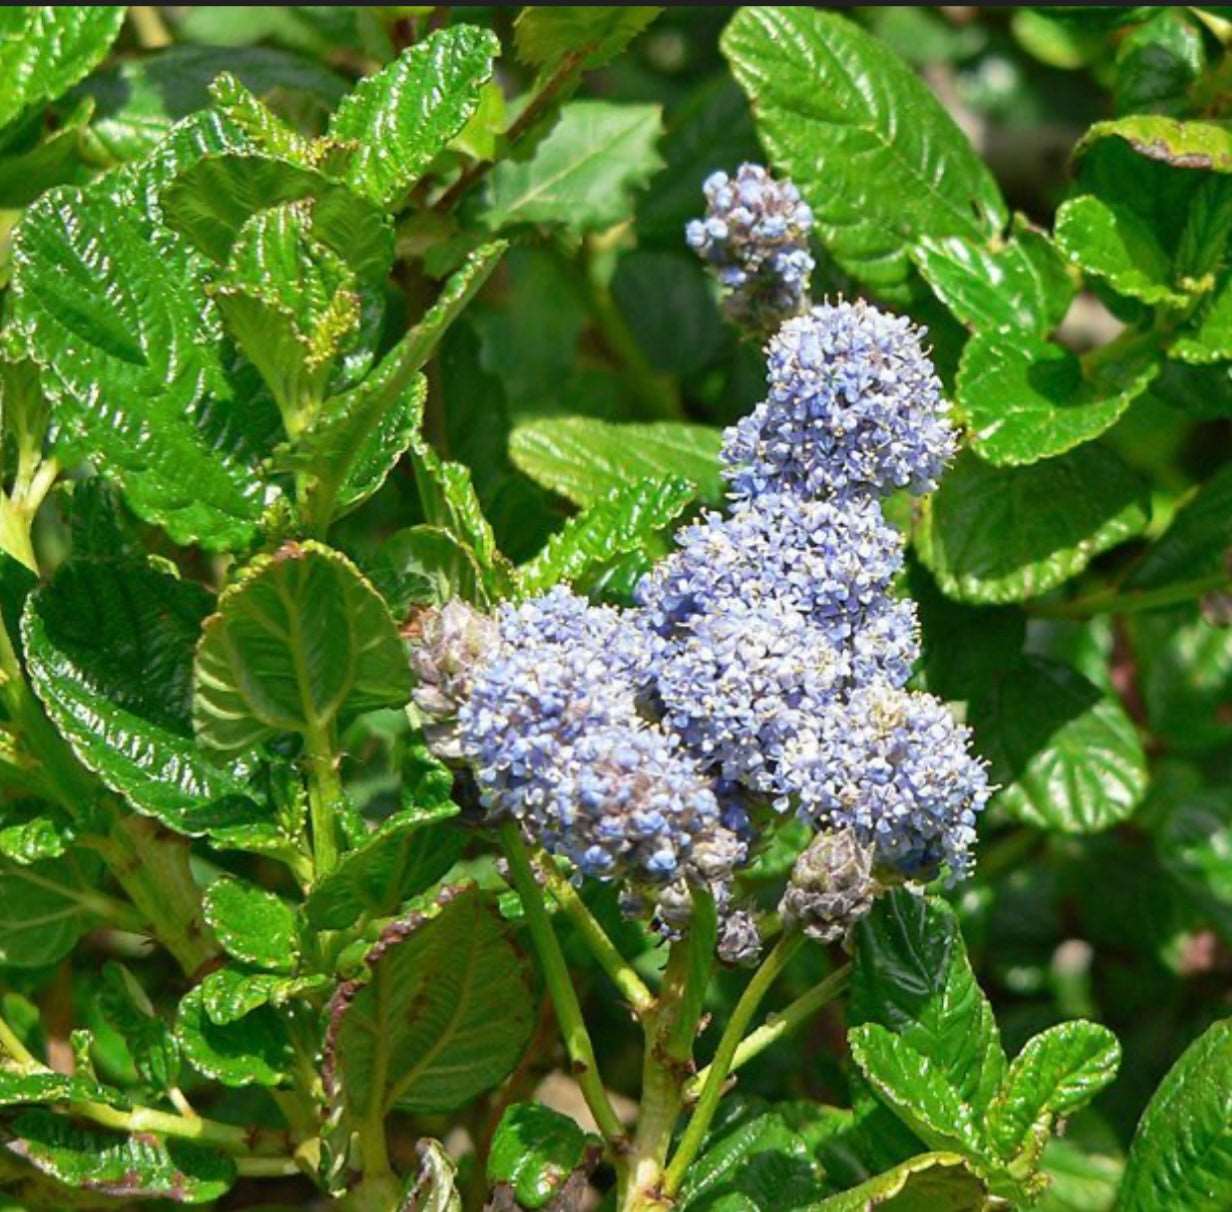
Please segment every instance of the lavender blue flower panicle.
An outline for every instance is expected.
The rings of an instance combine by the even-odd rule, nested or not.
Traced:
[[[813,214],[791,182],[774,180],[763,166],[745,163],[732,178],[722,171],[711,174],[702,187],[708,204],[705,216],[686,225],[686,242],[712,267],[724,289],[724,307],[732,321],[756,334],[769,334],[787,318],[805,310],[814,261],[808,250],[808,235],[813,223]]]

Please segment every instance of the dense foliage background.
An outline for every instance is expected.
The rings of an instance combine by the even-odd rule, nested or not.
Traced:
[[[407,722],[404,637],[424,607],[459,595],[481,606],[566,579],[600,599],[624,603],[681,516],[720,499],[718,433],[762,398],[764,356],[723,319],[715,284],[681,239],[709,172],[753,159],[796,181],[817,215],[815,297],[861,295],[927,324],[936,362],[965,429],[964,448],[936,494],[893,511],[913,545],[906,586],[920,604],[926,650],[916,681],[963,711],[1000,790],[982,821],[975,875],[945,895],[1011,1057],[1039,1030],[1078,1016],[1105,1024],[1124,1048],[1119,1075],[1044,1153],[1047,1212],[1110,1210],[1143,1108],[1185,1049],[1232,1011],[1232,131],[1232,10],[1217,7],[752,9],[541,10],[529,20],[515,8],[166,6],[0,12],[0,284],[5,317],[3,571],[5,729],[0,744],[0,999],[7,1033],[61,1074],[190,1101],[217,1122],[279,1130],[298,1113],[278,1087],[314,1058],[310,1016],[334,990],[325,968],[353,977],[381,924],[446,877],[473,876],[506,918],[464,904],[426,950],[481,936],[494,958],[479,1016],[512,1022],[481,1087],[514,1074],[498,1093],[452,1101],[433,1086],[391,1113],[394,1168],[416,1172],[415,1140],[436,1135],[462,1157],[458,1187],[476,1208],[489,1190],[467,1142],[487,1151],[505,1105],[535,1097],[586,1119],[537,978],[500,931],[520,910],[478,833],[444,823],[454,791]],[[696,1206],[800,1208],[911,1155],[885,1121],[843,1149],[800,1108],[820,1102],[882,1115],[846,1058],[844,1007],[836,1003],[744,1067],[728,1114],[739,1175],[697,1185]],[[302,1206],[316,1188],[290,1165],[215,1173],[136,1137],[57,1136],[26,1103],[105,1103],[94,1086],[6,1094],[1,1134],[46,1175],[0,1160],[0,1209],[129,1203],[89,1192],[100,1165],[166,1199],[218,1200],[217,1207]],[[1196,1154],[1164,1136],[1121,1195],[1122,1212],[1232,1207],[1232,1042],[1216,1027],[1179,1096]],[[279,715],[246,685],[246,662],[279,661],[260,631],[269,609],[323,608],[322,636],[352,635],[336,699],[318,716]],[[373,94],[331,116],[354,84],[443,28],[473,25],[476,40],[407,89],[472,75],[469,104],[432,133],[419,110],[378,126]],[[240,226],[262,207],[312,196],[326,254],[293,297],[277,298],[234,251]],[[640,1033],[573,932],[563,936],[607,1082],[625,1103],[639,1088]],[[612,889],[587,885],[586,899],[647,981],[663,964],[656,938],[619,918]],[[323,889],[302,823],[323,801],[343,813],[344,876]],[[814,946],[793,961],[766,1006],[786,1005],[843,959]],[[751,877],[779,884],[802,840],[787,827]],[[221,966],[230,953],[230,1013],[202,1009],[199,981]],[[749,977],[723,971],[705,1009],[721,1025]],[[344,1172],[346,1145],[327,1137],[323,1153],[298,1161],[328,1183]],[[207,925],[176,899],[187,853],[195,886],[211,885]],[[934,973],[950,966],[953,928],[931,921]],[[365,198],[371,217],[329,202],[337,179]],[[364,150],[351,158],[308,141],[327,132]],[[487,83],[484,28],[503,48]],[[583,1156],[571,1137],[559,1146],[566,1170]],[[174,126],[212,107],[216,126]],[[257,151],[228,144],[232,122]]]

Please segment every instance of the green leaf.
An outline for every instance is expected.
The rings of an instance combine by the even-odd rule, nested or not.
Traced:
[[[202,1004],[209,1021],[219,1026],[226,1026],[242,1019],[261,1006],[280,1007],[305,994],[318,992],[330,983],[326,975],[288,976],[265,972],[248,972],[232,966],[211,973],[201,982]]]
[[[1104,1027],[1081,1020],[1059,1024],[1031,1038],[1011,1064],[1003,1087],[989,1109],[986,1124],[987,1135],[1005,1160],[1013,1161],[1025,1150],[1034,1162],[1042,1151],[1056,1119],[1076,1112],[1115,1078],[1122,1053],[1116,1037]]]
[[[776,1111],[752,1101],[746,1109],[738,1106],[729,1120],[715,1124],[708,1135],[703,1152],[689,1168],[678,1198],[681,1212],[701,1212],[709,1208],[729,1207],[754,1212],[778,1212],[783,1209],[804,1208],[815,1200],[820,1177],[805,1140]]]
[[[1225,274],[1169,347],[1168,351],[1171,356],[1189,364],[1204,365],[1223,362],[1232,357],[1232,275]]]
[[[75,838],[75,830],[67,815],[40,801],[19,801],[0,805],[0,855],[22,865],[59,857],[66,853]],[[6,779],[12,782],[19,782],[21,775],[5,771]]]
[[[983,1184],[966,1166],[965,1159],[958,1154],[943,1152],[929,1152],[912,1158],[852,1189],[830,1197],[812,1206],[812,1212],[872,1212],[876,1209],[884,1209],[888,1212],[982,1212],[987,1206],[987,1193]]]
[[[652,479],[679,476],[693,482],[702,501],[717,503],[723,499],[723,484],[719,471],[718,453],[722,442],[721,432],[711,427],[680,422],[613,423],[587,417],[542,418],[516,427],[510,438],[510,455],[514,464],[534,480],[584,508],[602,500],[612,492],[624,488],[631,479]]]
[[[1200,752],[1220,747],[1232,739],[1232,721],[1226,713],[1226,704],[1232,700],[1232,629],[1211,626],[1193,604],[1131,615],[1127,623],[1137,668],[1137,684],[1143,696],[1152,733],[1177,752]]]
[[[971,429],[974,447],[983,459],[996,465],[1021,465],[1062,454],[1109,429],[1158,373],[1159,362],[1148,353],[1103,365],[1088,376],[1077,356],[1060,346],[1026,332],[1002,333],[976,332],[963,351],[957,382],[957,395]]]
[[[598,1142],[582,1131],[574,1120],[538,1103],[515,1103],[506,1108],[497,1126],[488,1155],[487,1176],[489,1184],[506,1183],[511,1187],[518,1206],[528,1209],[540,1209],[554,1197],[572,1172],[582,1164],[588,1145]]]
[[[102,60],[121,29],[126,10],[125,6],[13,6],[0,22],[0,128],[12,121],[24,108],[58,98]]]
[[[234,958],[257,967],[280,972],[292,972],[298,964],[300,948],[294,911],[281,898],[264,889],[233,878],[220,878],[210,884],[204,896],[204,914],[222,946]]]
[[[140,217],[131,207],[96,191],[54,190],[26,210],[13,242],[12,314],[38,361],[46,367],[42,385],[54,401],[63,444],[98,461],[101,471],[121,486],[133,510],[146,520],[163,526],[176,542],[224,550],[245,545],[254,537],[268,489],[254,469],[266,436],[256,426],[257,416],[237,415],[240,402],[222,359],[214,311],[191,261],[148,242]]]
[[[1220,790],[1190,794],[1170,806],[1168,813],[1156,835],[1156,845],[1162,863],[1228,944],[1232,946],[1232,865],[1227,858],[1232,852],[1232,811]]]
[[[410,676],[402,644],[383,601],[346,558],[319,543],[287,544],[274,555],[257,558],[218,600],[217,612],[206,621],[196,658],[194,716],[198,736],[209,747],[230,752],[243,751],[280,732],[319,733],[333,727],[338,720],[381,707],[402,705],[409,696]]]
[[[1066,255],[1084,271],[1102,279],[1119,293],[1152,305],[1185,306],[1188,300],[1186,293],[1172,285],[1173,269],[1171,255],[1159,242],[1151,227],[1132,205],[1113,202],[1088,194],[1067,201],[1058,209],[1055,229],[1057,242]]]
[[[198,750],[191,733],[192,653],[211,602],[202,588],[142,563],[77,560],[64,565],[50,583],[29,597],[21,627],[29,679],[48,714],[84,765],[141,811],[190,836],[213,832],[224,839],[230,827],[249,823],[262,815],[244,778],[246,768],[212,761]]]
[[[205,1011],[203,986],[197,986],[180,1003],[176,1023],[176,1037],[183,1057],[204,1075],[229,1087],[256,1085],[272,1087],[282,1084],[293,1064],[294,1053],[285,1025],[277,1013],[266,1004],[223,1026],[215,1023]]]
[[[310,237],[312,206],[301,201],[259,211],[244,226],[232,247],[225,275],[212,286],[212,296],[237,343],[260,372],[278,404],[287,434],[294,439],[316,415],[337,359],[354,340],[360,323],[361,303],[356,281],[340,257]]]
[[[461,24],[439,31],[403,52],[399,58],[376,74],[365,78],[339,106],[327,132],[332,138],[357,144],[345,177],[349,186],[389,209],[397,209],[408,190],[465,124],[477,105],[482,87],[492,75],[492,60],[501,51],[496,35],[475,25]]]
[[[970,710],[978,751],[990,760],[990,780],[1000,787],[994,801],[1022,823],[1061,833],[1088,833],[1106,829],[1130,816],[1145,794],[1148,781],[1147,761],[1136,727],[1118,698],[1100,689],[1066,664],[1030,655],[1013,665]]]
[[[498,240],[474,250],[446,283],[434,304],[360,385],[327,401],[315,426],[303,437],[298,462],[311,478],[308,511],[324,524],[358,505],[378,489],[419,428],[427,383],[417,372],[426,364],[446,331],[490,276],[508,245]]]
[[[1096,555],[1143,531],[1148,522],[1149,504],[1144,484],[1111,450],[1091,442],[1059,457],[1022,467],[995,468],[969,452],[962,454],[943,479],[940,489],[923,503],[923,523],[915,535],[918,554],[948,596],[972,603],[1006,603],[1027,599],[1048,591],[1084,569]]]
[[[474,603],[486,603],[488,599],[485,574],[474,551],[465,543],[440,526],[416,525],[396,532],[382,543],[379,551],[371,557],[365,570],[372,577],[397,617],[404,618],[413,605],[441,605],[455,597]]]
[[[515,1065],[529,1036],[534,1016],[523,960],[507,938],[507,927],[476,888],[454,889],[436,915],[416,915],[388,926],[367,959],[370,978],[345,984],[333,998],[326,1044],[327,1087],[342,1098],[356,1118],[385,1115],[394,1107],[419,1114],[452,1110],[500,1081]]]
[[[918,896],[899,888],[878,901],[872,913],[857,925],[857,948],[852,980],[850,1020],[853,1024],[875,1023],[895,1033],[931,1066],[973,1114],[981,1117],[1002,1083],[1007,1065],[992,1009],[975,980],[953,910],[940,898]]]
[[[310,924],[318,929],[342,929],[351,927],[362,918],[377,919],[395,913],[405,901],[426,891],[439,881],[461,856],[466,840],[462,831],[445,823],[459,811],[451,802],[431,809],[409,809],[384,822],[367,842],[344,855],[336,868],[314,884],[304,907]]]
[[[103,1017],[122,1038],[141,1079],[156,1090],[164,1091],[178,1084],[180,1068],[179,1048],[170,1026],[157,1015],[143,987],[125,966],[115,961],[108,961],[102,968],[102,979],[98,992],[98,1007]]]
[[[1212,120],[1180,120],[1160,115],[1139,114],[1093,124],[1074,148],[1074,158],[1081,158],[1104,140],[1122,140],[1139,155],[1176,168],[1191,170],[1208,170],[1223,173],[1232,172],[1232,131],[1226,123]]]
[[[644,186],[663,164],[655,146],[663,130],[660,105],[581,100],[563,105],[559,121],[535,149],[529,160],[504,160],[490,173],[480,216],[485,226],[492,231],[514,224],[537,223],[560,225],[575,234],[604,230],[632,217],[635,191]]]
[[[112,1196],[127,1203],[156,1198],[191,1204],[211,1203],[224,1195],[236,1179],[235,1163],[227,1156],[190,1141],[160,1138],[148,1132],[127,1134],[85,1125],[42,1109],[29,1109],[7,1122],[3,1147],[44,1174],[69,1187],[89,1192],[94,1196]],[[67,1198],[62,1206],[73,1206]]]
[[[526,64],[550,71],[569,55],[579,58],[581,68],[591,71],[611,61],[659,15],[662,6],[527,6],[522,9],[514,25],[515,48],[520,59]]]
[[[812,208],[821,239],[842,268],[889,299],[901,299],[910,272],[909,251],[925,237],[938,240],[957,235],[980,245],[1000,235],[1010,218],[992,175],[929,88],[888,47],[844,17],[806,7],[748,5],[737,12],[720,40],[735,76],[751,99],[760,137],[776,167],[795,182]]]
[[[1215,471],[1177,511],[1167,529],[1150,547],[1125,581],[1125,588],[1142,590],[1156,588],[1173,582],[1190,580],[1218,570],[1232,543],[1232,467],[1224,467]]]
[[[1180,116],[1190,107],[1189,91],[1206,67],[1202,33],[1198,23],[1189,21],[1184,11],[1165,8],[1131,30],[1119,44],[1116,55],[1115,93],[1118,112],[1124,114],[1147,111]]]
[[[643,550],[648,539],[674,521],[693,499],[694,491],[689,482],[676,478],[661,480],[638,480],[614,490],[606,497],[568,520],[562,530],[552,537],[541,552],[518,570],[519,585],[528,595],[540,592],[561,581],[572,581],[620,555]]]
[[[463,1202],[457,1188],[457,1165],[441,1143],[430,1138],[422,1138],[416,1144],[419,1165],[418,1172],[408,1180],[399,1212],[462,1212]]]
[[[5,1107],[49,1103],[98,1101],[108,1105],[122,1108],[130,1105],[125,1096],[118,1091],[100,1085],[92,1079],[49,1071],[37,1072],[22,1072],[0,1068],[0,1107]]]
[[[62,857],[29,864],[18,864],[0,857],[0,967],[41,968],[60,960],[72,950],[80,936],[103,923],[93,892],[102,878],[102,865],[92,853],[75,849]]]
[[[1173,1209],[1189,1212],[1222,1212],[1232,1201],[1232,1018],[1216,1022],[1188,1048],[1164,1078],[1144,1112],[1134,1135],[1115,1212],[1169,1212]]]
[[[932,1149],[955,1150],[972,1159],[980,1159],[987,1149],[973,1110],[943,1070],[899,1036],[877,1023],[866,1023],[849,1030],[848,1041],[852,1056],[881,1099]]]

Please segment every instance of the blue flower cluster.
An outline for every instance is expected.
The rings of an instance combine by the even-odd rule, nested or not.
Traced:
[[[705,216],[686,225],[686,242],[712,267],[724,289],[724,305],[731,319],[756,333],[771,332],[784,320],[806,307],[814,261],[808,250],[808,235],[813,223],[813,214],[792,183],[775,181],[762,166],[744,163],[732,178],[722,171],[711,174],[702,186],[708,205]]]
[[[646,907],[648,890],[664,930],[676,933],[687,919],[691,885],[708,885],[722,913],[720,953],[740,962],[756,951],[755,920],[735,902],[732,873],[748,856],[752,818],[793,811],[858,855],[852,913],[871,902],[868,866],[922,879],[944,866],[956,878],[969,869],[975,819],[990,794],[984,765],[969,752],[969,732],[933,697],[904,689],[920,647],[914,606],[891,592],[903,561],[903,539],[883,518],[880,500],[894,490],[930,488],[956,446],[938,381],[915,327],[860,302],[815,307],[786,321],[769,343],[769,394],[753,414],[726,432],[722,456],[731,491],[731,511],[707,513],[677,534],[677,549],[642,578],[632,610],[593,606],[564,587],[502,611],[457,720],[458,747],[475,770],[482,800],[493,816],[513,816],[543,846],[570,859],[583,874],[626,881],[625,904]],[[806,299],[798,257],[811,218],[792,187],[746,165],[732,180],[719,173],[707,183],[708,216],[689,228],[689,240],[715,263],[726,286],[742,292],[777,276],[781,298]]]

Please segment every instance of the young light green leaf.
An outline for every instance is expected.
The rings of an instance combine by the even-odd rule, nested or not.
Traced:
[[[123,1092],[102,1086],[91,1078],[65,1075],[57,1072],[45,1071],[26,1072],[0,1068],[0,1107],[31,1105],[42,1103],[82,1102],[95,1101],[120,1108],[131,1105]]]
[[[327,1087],[357,1118],[386,1115],[393,1107],[420,1113],[452,1110],[501,1080],[518,1060],[531,1030],[533,1014],[522,958],[507,938],[507,928],[477,888],[451,889],[438,913],[414,916],[389,926],[366,959],[370,977],[342,985],[332,1001],[325,1049]]]
[[[1168,348],[1169,355],[1183,362],[1198,366],[1222,363],[1232,358],[1232,275],[1224,274],[1196,312]]]
[[[1096,443],[1089,443],[1063,455],[1024,467],[996,468],[969,452],[962,454],[943,479],[940,490],[924,501],[923,523],[915,535],[918,555],[948,596],[972,603],[1004,603],[1024,600],[1048,591],[1082,570],[1094,556],[1143,531],[1149,519],[1149,503],[1144,483],[1110,450]],[[1050,502],[1050,509],[1040,510],[1039,502]]]
[[[1091,126],[1074,149],[1074,158],[1079,159],[1103,141],[1113,139],[1122,140],[1139,155],[1181,169],[1202,169],[1223,173],[1232,173],[1232,133],[1224,123],[1207,120],[1179,120],[1162,115],[1136,114],[1113,120],[1098,122]]]
[[[208,747],[229,752],[243,751],[280,732],[318,734],[342,719],[380,707],[401,705],[409,698],[410,675],[402,645],[384,602],[345,557],[319,543],[289,543],[273,555],[257,558],[219,599],[216,612],[206,621],[196,656],[194,720],[198,736]]]
[[[1006,1061],[992,1009],[975,980],[953,910],[940,898],[922,897],[900,889],[881,899],[872,912],[857,927],[850,1014],[852,1024],[876,1023],[897,1034],[934,1069],[971,1113],[981,1117],[1004,1080]]]
[[[661,106],[582,99],[562,106],[560,119],[527,161],[505,160],[491,172],[480,217],[492,232],[521,222],[560,225],[575,234],[603,230],[632,217],[635,193],[663,166],[655,146],[662,132]]]
[[[226,837],[231,826],[243,826],[267,815],[253,800],[244,765],[211,761],[193,742],[191,722],[192,654],[211,600],[201,588],[141,562],[77,560],[63,566],[51,583],[29,597],[22,623],[22,638],[30,680],[44,707],[81,762],[113,790],[127,797],[134,807],[182,833]]]
[[[26,211],[13,243],[12,314],[37,360],[48,368],[42,384],[55,403],[62,444],[98,460],[102,472],[120,484],[132,509],[145,519],[163,526],[176,542],[224,549],[246,545],[254,535],[268,491],[255,469],[268,437],[258,411],[236,397],[213,326],[214,313],[191,259],[156,247],[148,240],[140,215],[99,188],[90,191],[54,190]]]
[[[1104,280],[1119,293],[1152,305],[1183,307],[1189,301],[1186,293],[1171,284],[1174,276],[1171,256],[1160,244],[1152,228],[1130,205],[1118,205],[1090,193],[1064,202],[1057,212],[1056,237],[1059,246],[1073,262],[1086,272]]]
[[[0,857],[0,966],[43,968],[68,954],[82,935],[103,923],[102,906],[93,892],[102,877],[102,864],[92,852],[75,848],[63,857],[22,865]]]
[[[519,1207],[532,1210],[541,1208],[555,1196],[573,1171],[582,1164],[588,1145],[596,1140],[586,1135],[573,1119],[538,1103],[515,1103],[506,1108],[497,1126],[488,1156],[487,1176],[490,1186],[499,1183],[509,1184]]]
[[[1081,1108],[1116,1077],[1122,1051],[1116,1037],[1104,1027],[1080,1019],[1057,1025],[1031,1038],[1012,1062],[1003,1087],[988,1110],[986,1129],[988,1138],[1006,1161],[1012,1161],[1025,1151],[1034,1164],[1051,1133],[1054,1121]]]
[[[1157,375],[1160,361],[1146,353],[1102,366],[1088,377],[1076,356],[1060,346],[1026,332],[977,332],[964,348],[957,381],[957,395],[971,429],[974,448],[985,461],[998,465],[1021,465],[1062,454],[1108,430]]]
[[[58,5],[54,6],[11,6],[0,22],[0,128],[16,118],[24,108],[58,98],[102,60],[121,29],[127,7],[123,6],[94,5],[88,6]]]
[[[980,244],[999,236],[1010,219],[994,178],[932,92],[888,47],[847,18],[808,7],[748,6],[738,11],[722,36],[722,47],[736,77],[751,99],[761,139],[776,166],[797,184],[814,212],[820,237],[843,269],[889,298],[901,298],[910,270],[909,251],[925,237],[937,240],[956,235]]]
[[[273,893],[238,879],[225,877],[216,880],[207,887],[204,899],[204,915],[225,950],[234,958],[257,967],[279,972],[291,972],[297,966],[300,950],[295,914],[289,905]]]
[[[397,209],[405,194],[464,125],[478,103],[480,91],[492,74],[492,61],[501,48],[493,33],[471,24],[458,24],[437,32],[403,52],[399,58],[374,75],[365,78],[339,106],[327,132],[333,139],[356,144],[346,176],[348,185],[388,209]]]
[[[571,581],[620,555],[642,550],[647,540],[675,520],[693,499],[694,489],[687,481],[675,478],[636,480],[624,487],[615,489],[606,497],[568,520],[562,530],[552,537],[540,553],[518,570],[518,580],[523,593],[538,593],[561,581]]]
[[[376,919],[394,914],[405,901],[428,890],[442,878],[460,857],[466,840],[462,831],[444,824],[459,811],[452,803],[432,809],[403,811],[377,829],[368,841],[343,856],[337,867],[313,885],[304,907],[309,923],[317,929],[344,929],[352,926],[363,917]]]
[[[226,1026],[242,1019],[261,1006],[279,1007],[304,994],[318,992],[330,983],[326,975],[290,976],[267,972],[248,972],[235,967],[227,967],[209,974],[201,983],[203,1008],[210,1021],[219,1026]]]
[[[634,37],[645,29],[662,11],[662,6],[545,6],[533,5],[522,8],[514,25],[515,48],[520,59],[531,66],[550,71],[568,56],[576,57],[584,70],[593,70],[608,63],[620,53]]]
[[[285,1024],[278,1014],[266,1004],[252,1010],[241,1018],[222,1026],[214,1022],[206,1012],[204,1004],[205,990],[200,984],[181,1001],[176,1020],[176,1037],[183,1057],[203,1074],[229,1087],[255,1085],[271,1087],[280,1085],[287,1076],[294,1061],[294,1053]]]
[[[163,1199],[192,1204],[213,1203],[227,1192],[237,1177],[232,1158],[191,1141],[162,1138],[147,1132],[129,1134],[81,1124],[68,1117],[39,1108],[23,1111],[7,1123],[3,1148],[60,1184],[89,1193],[90,1197],[110,1196],[128,1203],[150,1199]],[[72,1206],[70,1196],[59,1206]]]
[[[944,1152],[931,1152],[918,1155],[859,1185],[812,1205],[812,1212],[874,1212],[876,1208],[886,1207],[898,1212],[982,1212],[987,1206],[987,1191],[984,1185],[967,1167],[966,1160],[959,1154]]]
[[[716,428],[682,422],[614,423],[587,417],[560,417],[531,421],[517,427],[510,437],[510,455],[515,465],[534,480],[582,507],[593,505],[636,479],[659,479],[672,476],[684,477],[696,486],[699,497],[708,503],[718,503],[724,494],[717,459],[723,436]]]
[[[990,780],[999,786],[995,802],[1021,821],[1035,827],[1063,833],[1088,833],[1106,829],[1130,816],[1146,792],[1148,777],[1146,758],[1136,727],[1118,698],[1098,688],[1066,664],[1030,655],[1006,670],[990,690],[971,707],[969,718],[975,727],[977,748],[991,763]]]
[[[956,1151],[969,1158],[979,1159],[988,1152],[973,1110],[941,1068],[895,1033],[878,1023],[866,1023],[849,1030],[848,1041],[852,1056],[881,1099],[932,1149]]]
[[[1232,1200],[1232,1018],[1213,1023],[1184,1053],[1161,1082],[1143,1114],[1134,1136],[1115,1212],[1169,1212],[1185,1208],[1186,1212],[1221,1212]]]
[[[1014,237],[1008,242],[991,245],[959,236],[936,239],[927,236],[910,250],[913,263],[936,295],[960,321],[977,332],[991,330],[1044,336],[1061,322],[1075,293],[1074,284],[1054,242],[1016,217]]]

